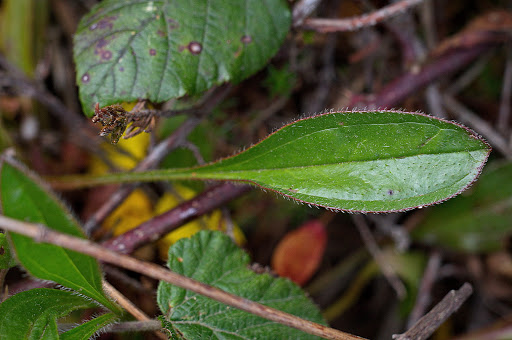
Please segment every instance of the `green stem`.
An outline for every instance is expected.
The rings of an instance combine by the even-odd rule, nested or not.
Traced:
[[[203,172],[199,175],[196,171],[201,168],[197,167],[195,168],[173,169],[157,170],[138,172],[124,172],[101,175],[76,175],[53,177],[46,178],[54,189],[65,190],[77,189],[101,185],[121,183],[140,182],[168,181],[175,180],[200,180],[219,179],[224,180],[229,179],[225,174],[219,173],[211,173]]]

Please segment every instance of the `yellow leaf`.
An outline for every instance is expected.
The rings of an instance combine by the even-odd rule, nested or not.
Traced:
[[[154,216],[152,204],[149,199],[143,191],[139,189],[137,189],[129,195],[125,201],[111,214],[105,220],[102,225],[102,227],[108,230],[112,230],[113,235],[117,236],[136,227]]]
[[[224,219],[220,210],[216,210],[208,216],[204,216],[188,223],[171,232],[168,234],[158,242],[158,246],[161,258],[165,259],[167,258],[168,248],[177,241],[182,238],[190,237],[197,232],[204,229],[217,230],[226,231],[226,220]],[[161,214],[175,207],[182,202],[193,198],[196,194],[194,191],[187,187],[180,185],[175,185],[174,187],[175,194],[165,193],[155,206],[155,214]],[[246,241],[244,234],[238,226],[234,223],[233,230],[235,241],[240,245],[244,244]]]

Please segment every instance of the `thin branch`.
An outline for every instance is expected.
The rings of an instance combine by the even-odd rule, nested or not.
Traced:
[[[389,108],[398,104],[427,85],[438,79],[456,71],[468,64],[472,61],[492,48],[495,44],[490,43],[488,44],[479,45],[469,49],[462,49],[449,52],[439,57],[425,66],[419,71],[411,71],[406,73],[385,86],[379,93],[369,96],[354,96],[351,101],[349,107],[354,108],[359,107],[374,108]]]
[[[494,53],[491,51],[481,56],[471,65],[459,76],[448,84],[445,92],[450,94],[455,95],[459,93],[466,88],[481,75],[483,71],[488,64]]]
[[[408,321],[408,328],[412,327],[421,317],[426,312],[427,308],[431,301],[431,293],[432,287],[437,277],[441,264],[441,257],[440,253],[436,251],[430,256],[419,287],[418,293],[415,304],[410,314]]]
[[[4,55],[0,54],[0,66],[6,71],[2,76],[2,86],[11,86],[21,95],[33,98],[47,108],[49,113],[57,118],[64,123],[68,130],[72,135],[71,141],[81,147],[94,152],[98,152],[99,138],[96,139],[92,138],[96,133],[79,114],[68,109],[59,99],[49,92],[41,85],[30,79],[21,71],[7,60]]]
[[[157,331],[162,329],[161,321],[157,320],[149,320],[147,321],[136,321],[124,322],[116,324],[111,324],[101,329],[100,333],[105,333],[109,332],[113,333],[128,332],[136,332],[153,331]]]
[[[351,216],[358,230],[365,245],[369,252],[373,257],[375,261],[378,265],[391,286],[395,291],[400,300],[406,297],[406,290],[404,285],[398,277],[396,273],[390,265],[383,260],[382,253],[369,228],[367,224],[362,215],[357,214]]]
[[[156,146],[143,161],[138,164],[133,171],[142,171],[154,168],[160,163],[163,158],[186,140],[188,136],[200,122],[199,117],[191,117],[186,121],[170,136]],[[123,202],[138,185],[136,184],[123,184],[88,220],[84,226],[86,232],[91,233],[97,228],[107,216]],[[231,90],[231,85],[220,86],[216,91],[209,93],[199,107],[193,108],[195,114],[202,112],[202,116],[210,112],[228,95]]]
[[[0,225],[2,229],[28,236],[38,242],[48,243],[76,251],[94,257],[103,262],[110,263],[131,270],[158,280],[170,283],[178,287],[183,288],[225,304],[278,323],[301,330],[310,334],[329,339],[354,340],[361,338],[309,321],[270,307],[237,296],[171,271],[152,263],[138,260],[132,257],[120,254],[87,240],[56,232],[44,226],[15,220],[4,216],[0,216]]]
[[[424,0],[401,0],[368,14],[365,14],[360,16],[347,19],[332,19],[316,18],[306,19],[303,24],[302,28],[316,31],[324,33],[333,32],[355,31],[366,27],[373,26],[381,22],[405,11],[416,5],[420,4]]]
[[[118,303],[136,319],[140,321],[150,321],[151,319],[128,299],[114,287],[103,279],[102,284],[103,288],[107,294],[111,297]],[[159,331],[154,331],[155,335],[159,338],[163,340],[167,340],[168,338],[166,335]]]
[[[169,153],[180,145],[186,138],[191,131],[196,127],[199,122],[199,120],[195,118],[189,118],[170,136],[156,146],[145,159],[140,162],[132,171],[142,171],[151,169],[157,166],[160,161]],[[84,228],[87,233],[92,233],[108,215],[120,205],[139,184],[124,184],[91,216],[85,224]]]
[[[120,305],[130,314],[136,319],[140,321],[146,321],[150,320],[150,318],[121,293],[114,287],[109,283],[103,279],[102,286],[106,293],[116,301]]]
[[[314,12],[322,0],[299,0],[294,6],[292,11],[293,25],[296,26],[300,26],[303,22],[305,18],[306,18]]]
[[[465,283],[459,290],[452,290],[428,313],[423,317],[411,328],[407,332],[400,335],[394,335],[392,339],[399,340],[425,340],[449,318],[453,313],[457,311],[472,293],[473,289],[469,283]]]
[[[456,115],[457,119],[473,128],[477,132],[484,136],[488,141],[508,159],[512,160],[512,150],[505,139],[487,122],[479,117],[478,115],[467,108],[450,95],[446,94],[443,98],[447,109]]]
[[[145,244],[153,242],[161,238],[171,231],[186,223],[212,211],[224,205],[228,202],[236,198],[249,191],[251,187],[247,185],[238,185],[227,182],[222,184],[211,187],[192,199],[181,204],[175,208],[155,217],[139,226],[105,242],[102,245],[107,248],[125,254],[129,254]]]
[[[510,129],[509,127],[510,119],[512,87],[512,47],[507,48],[507,59],[505,65],[505,72],[504,72],[499,113],[497,123],[497,129],[503,136],[507,136]]]

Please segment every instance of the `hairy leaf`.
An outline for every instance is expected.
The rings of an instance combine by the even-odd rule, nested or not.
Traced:
[[[170,248],[168,264],[173,271],[237,295],[318,323],[325,323],[317,307],[308,299],[300,288],[287,279],[273,277],[267,274],[257,274],[248,269],[249,257],[233,243],[229,237],[220,232],[201,231],[189,239],[182,239]],[[161,282],[158,289],[158,303],[167,320],[172,326],[168,331],[176,336],[180,335],[184,339],[305,339],[317,338],[302,332],[264,319],[228,306],[184,289]]]
[[[87,340],[92,338],[96,332],[97,332],[103,327],[112,323],[116,320],[117,316],[112,313],[108,313],[99,316],[80,325],[60,335],[60,340]]]
[[[112,310],[119,310],[103,293],[99,265],[95,259],[86,255],[49,244],[38,243],[30,238],[14,233],[9,233],[18,260],[29,273],[41,279],[50,280],[77,291],[101,303]],[[28,222],[43,224],[57,231],[78,237],[86,238],[77,222],[51,192],[42,186],[35,177],[29,174],[21,165],[9,160],[0,161],[0,198],[3,215]]]
[[[460,196],[453,200],[430,210],[420,224],[412,231],[411,236],[416,240],[433,245],[437,245],[463,252],[490,252],[499,250],[505,246],[505,237],[512,235],[512,163],[508,163],[492,167],[483,173],[480,179],[468,193]]]
[[[276,52],[285,38],[290,26],[290,13],[285,0],[205,0],[187,1],[165,0],[105,0],[96,6],[81,20],[75,37],[74,56],[77,67],[77,79],[84,111],[89,117],[93,112],[93,107],[96,102],[103,106],[124,101],[133,101],[143,98],[158,102],[185,95],[199,93],[215,85],[228,81],[238,82],[262,68]]]
[[[52,289],[38,288],[16,294],[4,301],[0,306],[0,339],[58,339],[57,319],[66,315],[75,310],[89,308],[98,307],[95,303],[71,292]]]
[[[283,127],[259,143],[241,153],[204,166],[186,169],[173,169],[135,173],[124,173],[83,180],[82,184],[87,185],[112,182],[190,179],[244,181],[272,190],[299,201],[336,210],[370,212],[382,212],[401,211],[441,202],[460,193],[475,181],[487,159],[491,147],[472,131],[457,124],[426,115],[392,111],[373,112],[337,112],[299,120]],[[72,178],[73,185],[80,184],[80,178]]]

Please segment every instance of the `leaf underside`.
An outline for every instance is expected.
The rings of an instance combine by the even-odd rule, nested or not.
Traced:
[[[96,102],[103,106],[124,101],[130,102],[140,99],[148,99],[154,102],[162,102],[173,98],[200,93],[211,87],[228,81],[239,82],[264,66],[280,47],[289,29],[291,19],[289,9],[284,0],[202,0],[188,1],[166,0],[106,0],[97,5],[81,21],[74,39],[74,56],[77,67],[77,81],[84,112],[90,117],[93,113],[93,107]]]
[[[287,279],[273,277],[268,274],[257,274],[248,269],[249,257],[231,241],[229,237],[220,232],[201,231],[189,239],[182,239],[170,248],[168,264],[173,271],[234,294],[298,316],[316,322],[325,324],[319,310],[305,295],[300,288]],[[184,289],[161,282],[158,289],[157,301],[166,318],[168,330],[175,338],[192,339],[311,339],[315,337],[297,330],[264,319],[228,306]]]

